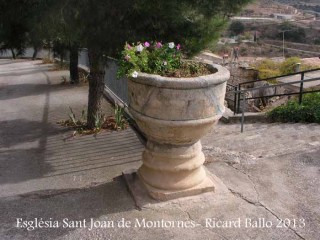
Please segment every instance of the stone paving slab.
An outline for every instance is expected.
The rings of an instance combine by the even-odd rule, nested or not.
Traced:
[[[85,187],[95,182],[104,182],[113,178],[115,172],[121,173],[122,165],[137,167],[139,163],[142,146],[133,132],[129,129],[118,133],[106,131],[94,136],[71,137],[73,132],[56,124],[57,120],[68,119],[69,105],[80,118],[81,109],[85,109],[87,102],[88,87],[84,84],[77,86],[61,84],[61,78],[68,75],[68,71],[48,71],[49,65],[42,65],[40,61],[18,61],[11,64],[0,65],[0,81],[3,87],[0,96],[1,101],[0,110],[1,114],[0,123],[0,159],[1,163],[0,188],[0,196],[9,196],[26,192],[50,189],[73,188]],[[113,111],[110,105],[104,101],[103,106],[104,112],[108,115],[112,115]],[[28,73],[24,73],[23,69],[28,69]]]
[[[119,176],[125,170],[139,167],[143,147],[131,129],[119,132],[104,132],[96,136],[85,136],[70,138],[73,132],[57,125],[56,121],[66,118],[69,105],[79,114],[87,102],[87,85],[72,86],[60,84],[62,76],[69,76],[67,71],[48,71],[48,66],[43,66],[36,61],[16,61],[0,60],[0,235],[0,239],[59,239],[70,240],[89,239],[238,239],[319,239],[320,208],[319,204],[320,192],[319,186],[320,142],[320,126],[316,124],[246,124],[244,133],[240,134],[240,126],[220,124],[207,135],[202,141],[206,159],[206,168],[222,180],[228,191],[219,194],[209,193],[194,197],[189,197],[158,204],[150,204],[138,210],[123,181]],[[26,229],[28,224],[17,227],[17,218],[34,222],[35,218],[53,222],[58,221],[59,227]],[[103,107],[106,112],[113,113],[110,105],[104,102]],[[290,226],[285,226],[278,219],[290,219]],[[90,228],[90,221],[96,222],[94,229]],[[63,219],[68,224],[64,227]]]

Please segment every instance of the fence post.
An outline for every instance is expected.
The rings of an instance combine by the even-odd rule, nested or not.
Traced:
[[[244,127],[244,113],[246,105],[245,92],[243,92],[243,96],[242,101],[243,101],[242,108],[241,125],[241,133],[243,133]]]
[[[303,90],[303,84],[304,76],[304,72],[302,72],[301,75],[300,92],[299,93],[299,104],[303,103],[302,102]]]
[[[237,86],[235,86],[234,89],[235,93],[234,94],[234,105],[233,109],[234,115],[236,114],[237,102],[237,93],[238,95],[237,90]]]
[[[240,107],[240,98],[241,92],[238,92],[238,96],[237,107],[237,113],[239,113]],[[238,91],[242,90],[241,89],[240,84],[238,84]]]

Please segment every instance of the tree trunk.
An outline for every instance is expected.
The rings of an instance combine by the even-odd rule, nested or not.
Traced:
[[[35,60],[37,56],[38,52],[38,47],[34,47],[34,52],[32,58],[32,60]]]
[[[52,56],[51,51],[51,44],[49,39],[48,52],[48,59],[50,59],[51,61],[52,57],[51,54]]]
[[[70,62],[69,67],[71,83],[75,83],[77,84],[79,83],[79,79],[78,62],[78,46],[76,44],[72,44],[71,46],[70,44]]]
[[[60,66],[62,69],[63,65],[64,56],[62,52],[60,55]]]
[[[14,59],[16,59],[16,55],[14,51],[15,50],[11,48],[10,50],[11,50],[13,60]]]
[[[104,70],[104,66],[101,53],[100,54],[98,50],[96,51],[90,51],[90,48],[88,53],[90,66],[89,85],[88,107],[87,116],[87,126],[90,130],[95,128],[95,120],[101,112],[101,102],[104,86],[104,77],[105,73]]]

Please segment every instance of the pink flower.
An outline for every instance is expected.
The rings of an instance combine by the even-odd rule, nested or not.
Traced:
[[[179,43],[176,47],[178,51],[181,47],[181,46]]]
[[[129,48],[129,50],[133,48],[130,46],[132,45],[128,44],[126,46],[128,50]]]
[[[156,48],[161,48],[162,47],[162,43],[161,42],[157,42],[156,44]]]
[[[146,47],[150,47],[150,43],[149,42],[145,42],[144,45]]]
[[[132,58],[128,55],[127,55],[124,57],[126,61],[128,61]]]

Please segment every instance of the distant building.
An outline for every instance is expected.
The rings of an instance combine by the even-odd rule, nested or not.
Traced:
[[[293,20],[293,15],[289,14],[283,14],[275,13],[273,14],[275,19],[280,20]]]
[[[238,21],[250,23],[265,23],[278,21],[274,18],[266,17],[241,17],[235,16],[237,17],[232,17],[231,20],[234,21]]]
[[[238,42],[238,38],[239,37],[235,36],[231,38],[220,38],[218,42],[218,44],[224,45],[227,44],[236,44]]]

